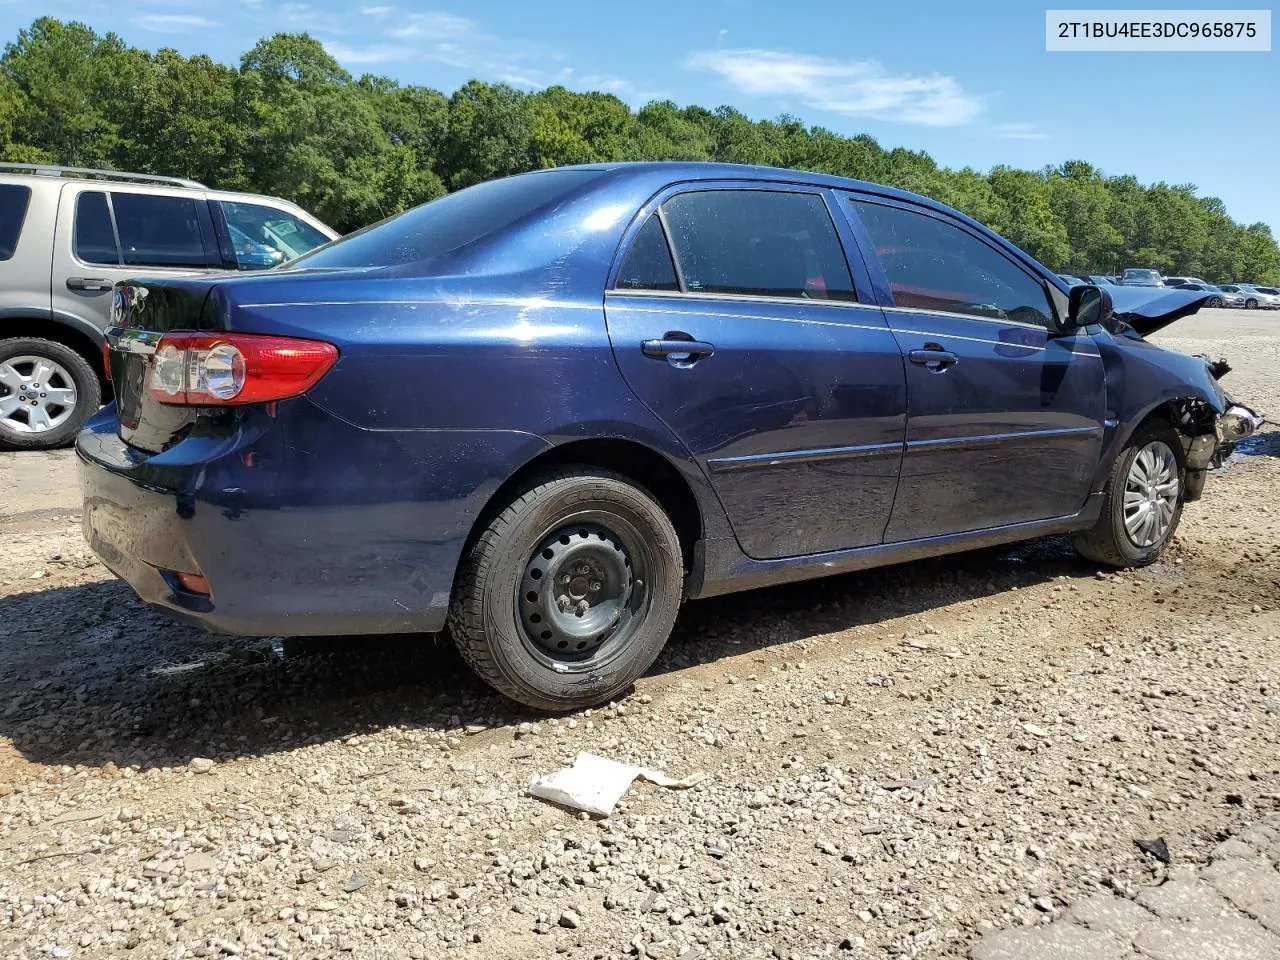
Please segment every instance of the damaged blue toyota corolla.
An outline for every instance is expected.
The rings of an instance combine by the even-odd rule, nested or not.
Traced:
[[[131,281],[118,287],[107,361],[117,398],[79,437],[86,534],[100,557],[147,601],[220,631],[263,636],[448,631],[474,670],[504,694],[543,710],[566,710],[612,699],[649,667],[670,634],[681,600],[1068,531],[1086,558],[1127,567],[1153,562],[1175,531],[1184,503],[1200,497],[1207,470],[1260,421],[1218,386],[1226,365],[1160,350],[1142,336],[1197,309],[1208,293],[1066,285],[1032,258],[965,216],[916,195],[832,176],[728,165],[653,163],[556,169],[485,183],[411,210],[259,276]]]

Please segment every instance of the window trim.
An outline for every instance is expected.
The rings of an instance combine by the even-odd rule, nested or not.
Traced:
[[[860,263],[851,258],[851,248],[857,250],[856,238],[842,233],[842,220],[834,190],[823,185],[779,180],[690,180],[672,183],[657,192],[639,209],[622,235],[606,278],[605,291],[606,298],[614,296],[660,297],[699,300],[735,300],[756,302],[868,308],[877,306],[876,300],[867,298],[873,291],[865,274],[859,272]],[[663,214],[660,220],[681,290],[675,291],[652,291],[618,287],[617,283],[623,263],[638,234],[651,215],[662,213],[662,204],[681,193],[753,191],[805,194],[819,197],[823,202],[848,273],[855,300],[824,300],[801,297],[781,297],[746,294],[730,294],[687,290],[682,269]]]
[[[878,195],[849,190],[837,191],[848,206],[843,211],[855,226],[858,243],[864,250],[864,259],[868,261],[868,269],[877,271],[890,302],[879,304],[883,310],[897,312],[940,315],[997,324],[1005,324],[1047,331],[1051,336],[1060,333],[1063,319],[1056,302],[1045,287],[1050,281],[1004,249],[954,217],[916,203]],[[949,310],[900,306],[895,304],[891,284],[856,206],[858,202],[898,209],[930,218],[952,227],[979,242],[1007,261],[1041,288],[1048,307],[1049,325],[1009,319],[1003,319]]]

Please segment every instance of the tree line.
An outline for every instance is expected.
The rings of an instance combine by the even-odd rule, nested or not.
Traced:
[[[660,101],[634,111],[614,95],[553,87],[532,93],[473,79],[451,94],[368,74],[355,79],[308,34],[279,34],[260,41],[233,67],[166,48],[153,52],[130,46],[114,32],[101,35],[82,24],[44,17],[20,32],[0,56],[0,159],[117,169],[189,177],[213,187],[285,196],[345,232],[482,180],[548,166],[622,160],[711,160],[799,168],[868,180],[924,194],[966,212],[1061,272],[1113,273],[1134,265],[1218,281],[1280,282],[1280,250],[1266,223],[1235,223],[1217,198],[1198,196],[1194,185],[1140,184],[1134,176],[1109,176],[1081,159],[1034,171],[998,166],[988,172],[940,167],[926,152],[882,147],[868,135],[843,136],[788,116],[756,122],[729,106],[709,109]]]

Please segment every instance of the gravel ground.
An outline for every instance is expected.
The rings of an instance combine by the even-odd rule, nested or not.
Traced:
[[[551,721],[514,707],[475,682],[448,647],[427,636],[286,644],[212,637],[147,611],[89,555],[80,535],[71,455],[0,454],[0,901],[0,955],[8,957],[574,957],[785,957],[965,954],[984,930],[1042,923],[1099,890],[1134,898],[1280,806],[1280,432],[1256,437],[1188,508],[1167,560],[1138,572],[1099,573],[1058,538],[687,605],[661,661],[625,702]],[[1263,411],[1280,411],[1280,316],[1206,311],[1157,338],[1174,349],[1225,355],[1236,365],[1227,386]],[[684,792],[637,782],[613,816],[590,820],[526,796],[529,778],[569,763],[579,750],[708,780]],[[1133,842],[1165,837],[1174,863],[1168,869]]]

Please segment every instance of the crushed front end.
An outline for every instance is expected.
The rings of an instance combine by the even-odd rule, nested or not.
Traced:
[[[1264,422],[1264,418],[1251,408],[1234,400],[1228,392],[1222,390],[1223,406],[1221,411],[1203,400],[1182,400],[1173,405],[1178,418],[1176,424],[1182,436],[1186,463],[1184,500],[1193,501],[1201,497],[1208,470],[1220,467],[1231,454],[1239,442],[1256,432]],[[1203,360],[1211,376],[1216,382],[1231,369],[1224,359],[1213,360],[1204,356],[1196,358]]]

